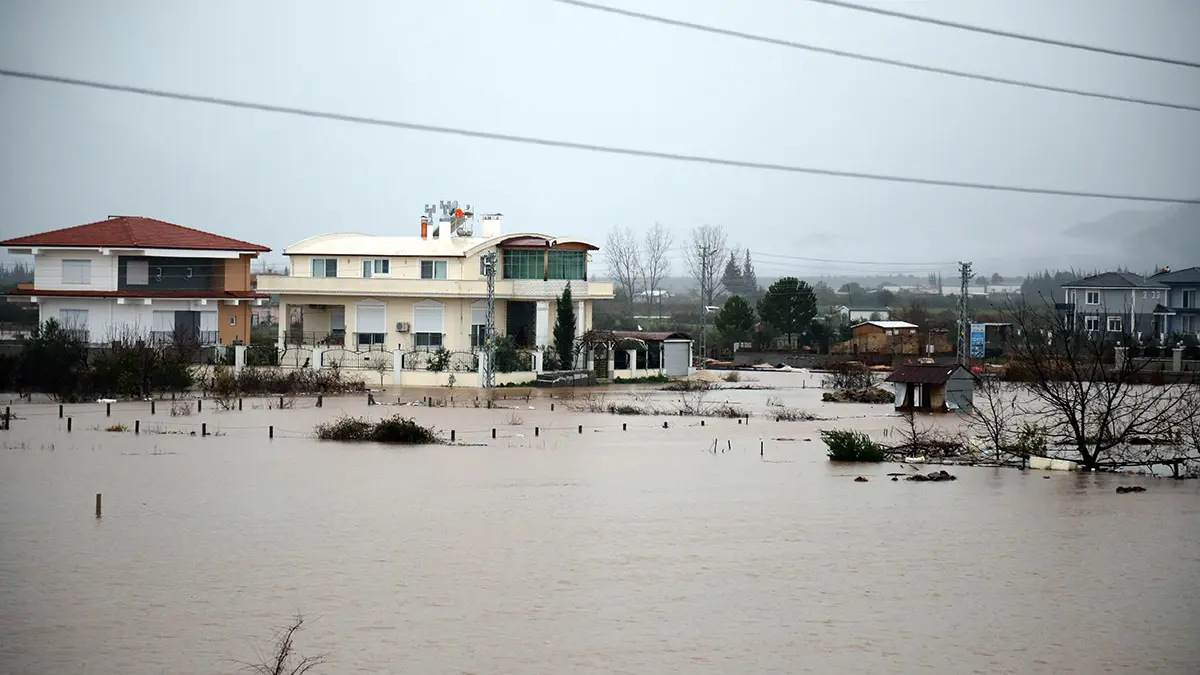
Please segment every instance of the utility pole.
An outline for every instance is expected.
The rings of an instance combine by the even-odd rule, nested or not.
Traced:
[[[701,275],[700,282],[700,288],[702,316],[700,348],[700,367],[704,366],[707,355],[707,308],[711,303],[710,294],[708,289],[709,283],[708,271],[709,261],[709,246],[703,245],[700,250]]]
[[[490,251],[483,256],[484,267],[487,281],[487,299],[484,341],[485,367],[483,388],[494,388],[496,367],[495,362],[495,331],[494,327],[495,313],[495,282],[497,263],[497,255],[495,251]]]
[[[968,297],[969,283],[972,277],[972,262],[960,262],[960,287],[958,329],[959,329],[957,342],[958,356],[958,362],[965,367],[969,367],[970,353],[970,330]]]

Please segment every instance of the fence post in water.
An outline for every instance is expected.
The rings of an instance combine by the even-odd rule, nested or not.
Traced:
[[[202,438],[207,436],[207,430],[206,423],[202,423],[201,434]]]
[[[58,407],[58,415],[61,420],[64,416],[64,407],[61,403]]]
[[[274,429],[273,425],[269,425],[269,438],[273,440],[274,434]]]
[[[67,420],[67,431],[68,433],[72,431],[72,418],[68,417]]]
[[[317,408],[323,407],[323,395],[319,394],[317,398],[316,405]]]
[[[106,417],[111,417],[111,403],[106,403]]]
[[[140,420],[135,420],[135,425],[134,430],[135,434],[140,434]]]
[[[197,398],[197,412],[201,412],[202,410],[202,399]]]
[[[578,427],[578,433],[581,434],[583,433],[583,427],[584,426],[580,425]]]
[[[627,429],[627,423],[622,423],[622,431],[626,431]]]
[[[11,416],[10,407],[6,405],[4,414],[3,427],[6,431],[10,429],[10,422]]]
[[[761,438],[760,441],[760,458],[764,456],[764,442]]]
[[[155,415],[155,401],[151,399],[150,413],[151,415]]]
[[[704,427],[705,425],[705,420],[702,419],[700,422],[700,426]]]
[[[535,426],[534,433],[535,431],[535,437],[538,437],[540,433],[539,428],[540,427]]]
[[[456,439],[456,432],[455,430],[451,430],[450,437],[451,442],[454,442]]]
[[[240,396],[238,402],[238,410],[241,411],[243,410],[243,400]]]
[[[555,410],[555,405],[556,404],[552,403],[550,405],[550,410],[553,411]]]
[[[284,404],[284,397],[281,395],[279,398],[279,408],[282,409]]]
[[[491,435],[492,439],[495,439],[497,435],[496,432],[496,428],[492,428],[491,431]]]
[[[95,497],[95,516],[98,520],[102,515],[102,493],[97,493]]]

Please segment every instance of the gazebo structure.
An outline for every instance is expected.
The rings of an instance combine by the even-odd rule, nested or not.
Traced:
[[[587,369],[593,371],[598,379],[632,378],[649,375],[686,376],[691,364],[691,339],[687,334],[674,332],[591,330],[581,336],[577,345],[577,351],[584,356]]]

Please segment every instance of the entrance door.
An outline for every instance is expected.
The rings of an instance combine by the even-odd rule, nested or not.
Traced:
[[[509,301],[506,305],[506,334],[511,337],[518,348],[532,348],[536,343],[536,303],[529,301]]]
[[[198,343],[200,339],[201,323],[201,313],[197,311],[176,311],[174,314],[174,329],[176,340],[180,340],[188,343]]]

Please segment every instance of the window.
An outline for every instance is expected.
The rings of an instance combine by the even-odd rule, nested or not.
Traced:
[[[88,329],[88,310],[80,309],[61,309],[59,312],[59,321],[63,329],[70,331],[79,331],[86,332]]]
[[[485,303],[476,303],[471,306],[471,348],[483,348],[485,345],[486,335],[487,309]]]
[[[356,307],[356,341],[359,346],[384,345],[386,336],[386,313],[384,304],[380,302],[369,301],[360,303]]]
[[[433,301],[421,301],[414,305],[413,323],[414,343],[415,347],[434,348],[443,346],[443,323],[444,307],[441,303]]]
[[[237,317],[235,316],[231,316],[230,318],[229,325],[232,326],[236,326],[237,324]]]
[[[1085,304],[1090,305],[1100,305],[1100,295],[1099,291],[1089,291],[1091,290],[1085,292]]]
[[[544,250],[509,249],[503,251],[503,279],[545,279],[544,258]]]
[[[137,285],[141,286],[148,285],[149,281],[149,262],[144,260],[131,260],[127,262],[126,271],[126,281],[127,285]]]
[[[365,278],[370,278],[375,275],[385,275],[389,274],[390,264],[389,260],[383,259],[378,260],[362,260],[362,276]]]
[[[548,255],[548,278],[563,280],[585,280],[586,252],[573,250],[549,250]]]
[[[67,284],[91,284],[91,260],[65,259],[62,262],[62,283]]]
[[[333,258],[314,258],[312,261],[312,277],[330,278],[337,277],[337,260]]]
[[[1094,331],[1099,330],[1100,326],[1100,321],[1099,317],[1093,316],[1088,316],[1084,318],[1085,330],[1089,331]]]
[[[424,260],[420,262],[421,268],[421,279],[447,279],[447,261],[436,261]]]
[[[1186,290],[1181,292],[1181,308],[1196,308],[1196,298],[1197,292],[1194,290]]]
[[[1107,328],[1108,332],[1122,332],[1122,318],[1117,316],[1110,316],[1107,320]]]

